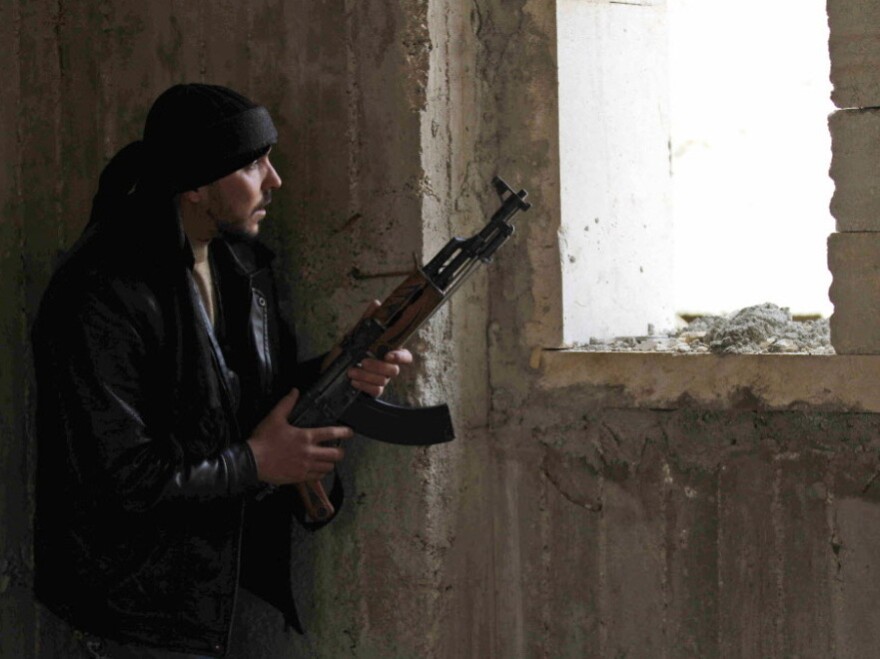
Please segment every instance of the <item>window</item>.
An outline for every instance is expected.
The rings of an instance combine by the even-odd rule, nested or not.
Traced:
[[[830,112],[826,18],[823,0],[794,0],[768,4],[754,0],[732,3],[710,0],[648,0],[636,1],[558,0],[562,214],[564,337],[566,344],[673,328],[679,313],[718,313],[768,301],[790,307],[795,314],[829,314],[827,291],[831,279],[826,267],[825,242],[834,225],[828,207],[833,185],[827,175],[831,151],[825,116]]]

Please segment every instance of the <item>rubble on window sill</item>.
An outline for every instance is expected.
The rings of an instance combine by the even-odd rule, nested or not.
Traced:
[[[574,346],[575,350],[594,352],[650,352],[736,354],[792,354],[831,355],[836,354],[830,342],[829,320],[825,319],[805,320],[795,320],[788,309],[770,303],[745,308],[725,316],[703,316],[695,319],[682,328],[671,332],[641,337],[622,337],[605,341],[591,339],[590,343]]]

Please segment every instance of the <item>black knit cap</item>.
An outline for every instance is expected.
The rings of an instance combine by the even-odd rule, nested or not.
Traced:
[[[155,186],[177,192],[193,189],[218,179],[242,167],[265,154],[277,140],[277,131],[266,108],[257,105],[242,95],[228,88],[216,85],[192,83],[172,86],[156,99],[147,116],[143,138],[146,160],[145,174]]]

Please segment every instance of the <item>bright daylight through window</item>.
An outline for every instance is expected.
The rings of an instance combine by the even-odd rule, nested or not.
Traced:
[[[779,320],[780,315],[827,318],[832,310],[827,294],[831,279],[826,264],[826,239],[835,227],[828,208],[833,188],[828,173],[831,148],[826,119],[831,110],[825,0],[744,0],[734,3],[711,0],[635,0],[627,1],[557,0],[558,16],[564,337],[569,345],[682,330],[683,321],[704,314],[721,315],[764,303],[761,322]]]

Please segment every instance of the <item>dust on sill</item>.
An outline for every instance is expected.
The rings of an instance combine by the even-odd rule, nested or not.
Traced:
[[[685,354],[711,353],[716,354],[789,354],[832,355],[836,354],[830,342],[830,329],[828,319],[796,320],[787,308],[770,303],[748,307],[724,316],[707,315],[696,318],[680,329],[655,334],[651,331],[649,336],[623,337],[605,341],[591,339],[589,343],[573,345],[570,350],[592,352],[655,352]]]

